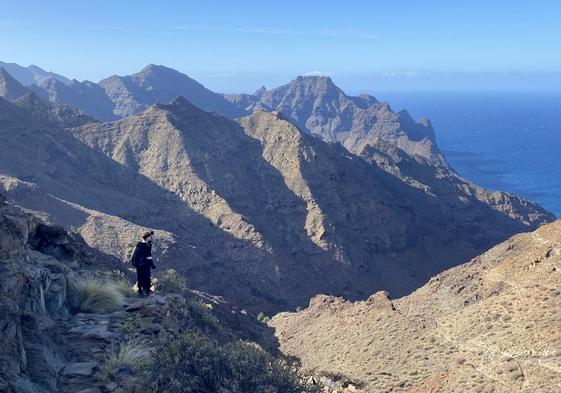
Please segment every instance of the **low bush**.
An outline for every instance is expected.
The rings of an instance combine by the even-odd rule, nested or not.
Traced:
[[[89,277],[74,277],[69,280],[69,286],[68,290],[69,302],[73,311],[77,312],[94,313],[103,313],[115,311],[123,306],[124,302],[124,296],[116,283],[111,281],[106,281],[99,278],[87,276]]]
[[[155,286],[159,291],[175,293],[183,293],[188,290],[187,283],[185,278],[174,269],[166,269],[156,276],[155,282]]]
[[[254,345],[238,341],[231,342],[223,345],[199,333],[190,332],[183,334],[177,338],[160,346],[153,354],[153,360],[147,372],[154,391],[164,391],[170,393],[185,393],[218,392],[225,389],[232,393],[259,393],[264,392],[295,393],[318,392],[315,387],[305,385],[298,376],[296,370],[282,360],[275,359],[266,352]]]
[[[187,301],[187,310],[188,314],[184,320],[185,328],[190,329],[198,330],[205,333],[216,333],[222,330],[219,320],[210,312],[212,308],[208,305],[197,300],[189,299]]]
[[[117,288],[122,295],[126,297],[133,297],[136,293],[134,286],[124,279],[119,279],[114,282],[114,283]]]

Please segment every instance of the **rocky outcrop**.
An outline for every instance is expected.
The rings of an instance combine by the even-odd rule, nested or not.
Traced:
[[[343,375],[353,381],[362,382],[362,390],[369,392],[389,391],[396,392],[448,392],[461,391],[502,392],[556,392],[561,383],[558,364],[561,351],[561,324],[558,317],[561,305],[561,220],[529,233],[517,235],[469,262],[435,276],[424,286],[409,296],[391,301],[381,292],[364,301],[354,302],[320,295],[312,299],[308,308],[296,313],[281,313],[273,318],[270,325],[274,327],[284,353],[301,359],[304,367],[315,370],[316,374]]]
[[[48,227],[32,216],[13,206],[1,202],[0,209],[0,307],[0,340],[3,344],[0,349],[0,392],[50,392],[57,391],[60,370],[66,362],[66,345],[60,336],[64,323],[70,316],[67,298],[68,279],[70,274],[81,269],[114,268],[117,262],[114,258],[102,254],[86,246],[81,238],[70,235],[59,228]]]

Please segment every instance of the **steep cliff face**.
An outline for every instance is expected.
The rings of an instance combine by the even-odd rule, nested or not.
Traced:
[[[561,383],[559,364],[561,349],[560,292],[561,276],[561,221],[539,227],[535,232],[517,235],[469,262],[435,276],[424,286],[412,294],[401,299],[391,300],[386,293],[377,293],[365,301],[351,302],[341,298],[318,296],[312,299],[308,308],[300,312],[279,314],[271,320],[284,352],[302,359],[304,367],[332,375],[342,373],[352,380],[361,381],[365,391],[419,392],[557,392]]]
[[[68,282],[71,272],[81,270],[109,269],[117,266],[117,261],[113,258],[89,248],[80,237],[70,235],[60,228],[47,226],[29,214],[0,200],[0,340],[3,344],[0,348],[0,392],[47,392],[56,391],[59,378],[59,372],[67,359],[67,349],[64,340],[60,335],[65,322],[70,318],[70,308],[67,294]]]

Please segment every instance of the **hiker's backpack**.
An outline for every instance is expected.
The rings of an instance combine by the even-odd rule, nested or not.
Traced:
[[[135,246],[130,253],[130,261],[133,267],[139,267],[142,263],[143,262],[139,260],[141,259],[138,252],[138,247]]]

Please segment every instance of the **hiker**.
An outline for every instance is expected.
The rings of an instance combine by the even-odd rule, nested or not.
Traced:
[[[151,251],[152,251],[152,243],[151,239],[154,234],[153,230],[142,233],[142,239],[136,246],[131,259],[132,264],[136,267],[137,273],[137,282],[138,292],[140,296],[148,296],[151,292],[151,270],[156,268],[153,262]]]

